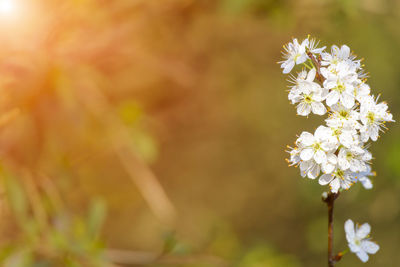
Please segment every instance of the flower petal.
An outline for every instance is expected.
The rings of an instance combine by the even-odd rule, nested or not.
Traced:
[[[320,150],[319,150],[315,152],[314,157],[315,162],[319,164],[324,163],[327,161],[326,153],[324,151]]]
[[[333,193],[337,193],[340,188],[341,185],[340,180],[339,178],[337,178],[333,179],[330,183],[331,191]]]
[[[319,166],[321,165],[317,164],[313,163],[315,164],[309,169],[308,174],[308,178],[313,179],[317,178],[319,176],[321,167]]]
[[[343,106],[349,109],[350,109],[354,106],[355,102],[355,97],[349,94],[343,93],[340,97],[340,101],[342,102]]]
[[[366,177],[360,177],[359,180],[362,184],[365,189],[372,189],[373,187],[373,185],[370,179]]]
[[[293,60],[288,61],[290,62],[286,62],[280,66],[284,68],[283,73],[286,74],[290,72],[293,68],[295,64]]]
[[[354,222],[350,219],[348,219],[345,223],[344,227],[346,235],[346,238],[348,242],[350,242],[354,239],[355,235],[354,226]]]
[[[335,168],[335,164],[333,164],[328,161],[324,163],[323,162],[321,166],[322,168],[321,167],[322,171],[326,174],[329,174],[333,172]]]
[[[303,131],[298,139],[298,142],[302,143],[300,144],[302,145],[308,147],[306,146],[311,146],[314,142],[315,141],[314,137],[311,133],[307,132]]]
[[[363,239],[367,237],[369,234],[371,230],[371,228],[369,224],[367,223],[365,223],[361,225],[356,231],[356,235],[359,239]]]
[[[298,104],[297,109],[297,114],[303,116],[307,116],[311,112],[311,108],[310,104],[304,103],[306,102],[300,102],[302,103]]]
[[[321,185],[325,185],[331,182],[333,178],[333,176],[329,174],[325,174],[321,175],[321,176],[319,180],[319,184]]]
[[[325,107],[322,103],[318,102],[314,102],[312,103],[311,104],[311,108],[313,113],[317,115],[324,115],[326,112],[327,111]]]
[[[304,161],[308,161],[309,160],[313,157],[314,153],[314,150],[311,148],[306,148],[302,150],[300,154],[300,158]]]
[[[326,99],[326,104],[329,106],[331,106],[337,103],[339,99],[339,93],[336,91],[331,91],[328,95]]]
[[[349,57],[350,53],[350,48],[346,45],[342,45],[340,50],[339,52],[339,56],[343,59],[347,59]]]
[[[369,257],[367,253],[365,251],[361,250],[360,251],[356,253],[356,254],[361,261],[365,263],[366,262],[368,261]]]
[[[316,70],[317,69],[313,68],[308,72],[307,78],[306,80],[310,82],[313,82],[315,78],[316,74]]]
[[[361,246],[364,251],[370,254],[375,254],[379,249],[380,248],[379,245],[371,241],[367,240],[363,240],[362,242],[361,240]]]

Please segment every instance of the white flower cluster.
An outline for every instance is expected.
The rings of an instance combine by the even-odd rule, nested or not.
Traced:
[[[307,116],[311,113],[318,115],[328,114],[325,126],[319,126],[314,133],[302,132],[295,142],[296,146],[289,151],[290,157],[289,161],[291,165],[300,166],[301,176],[314,179],[320,176],[319,181],[321,185],[330,185],[331,192],[336,193],[341,189],[348,189],[353,184],[359,180],[366,189],[372,188],[372,183],[368,177],[374,175],[370,167],[371,154],[367,149],[369,140],[376,141],[379,136],[379,132],[386,128],[384,123],[393,121],[392,117],[385,102],[378,103],[378,98],[370,94],[371,88],[366,82],[366,76],[362,68],[361,62],[351,52],[349,47],[345,45],[340,47],[333,45],[330,53],[326,52],[324,47],[318,49],[318,43],[313,39],[306,38],[301,44],[295,39],[284,47],[285,51],[283,53],[284,61],[279,62],[284,73],[290,73],[296,64],[305,67],[296,75],[291,74],[291,84],[288,97],[292,104],[297,105],[297,115]]]

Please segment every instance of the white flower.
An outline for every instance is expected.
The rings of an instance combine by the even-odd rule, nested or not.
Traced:
[[[301,150],[297,147],[293,148],[289,147],[291,150],[286,152],[290,153],[290,159],[286,159],[289,164],[289,166],[300,166],[300,173],[303,178],[307,176],[311,179],[314,179],[319,176],[321,168],[322,167],[313,160],[305,161],[301,161],[300,154]]]
[[[352,178],[353,176],[353,181],[355,182],[360,181],[364,188],[367,189],[372,189],[373,187],[373,185],[370,179],[369,180],[369,176],[376,176],[376,173],[371,171],[371,168],[368,164],[365,171],[351,173]]]
[[[355,60],[355,56],[351,54],[350,48],[346,45],[343,45],[339,48],[338,46],[334,45],[331,48],[331,53],[322,53],[322,60],[321,65],[324,66],[328,66],[332,70],[336,69],[340,64],[344,62],[351,66],[353,70],[359,69],[361,64],[359,60]]]
[[[362,126],[361,125],[358,121],[359,119],[359,112],[358,112],[354,109],[349,109],[340,104],[336,104],[331,107],[332,111],[330,112],[329,117],[326,121],[328,126],[330,127],[337,128],[342,128],[347,130],[358,129]]]
[[[300,64],[305,62],[308,58],[306,52],[306,46],[308,43],[308,39],[304,40],[301,44],[299,44],[297,39],[293,39],[293,43],[289,43],[285,46],[284,47],[283,57],[285,60],[278,63],[281,63],[281,68],[283,68],[283,73],[289,73],[293,68],[296,64]]]
[[[325,50],[326,46],[319,48],[318,49],[319,42],[314,38],[310,39],[307,45],[306,46],[307,50],[314,54],[320,54]],[[308,40],[308,39],[309,38],[305,39]]]
[[[360,145],[360,138],[358,133],[356,129],[345,129],[341,127],[331,127],[331,131],[333,136],[338,139],[339,144],[347,148],[351,148],[351,147]]]
[[[332,173],[328,174],[323,174],[319,179],[319,184],[321,185],[325,185],[329,184],[332,193],[337,193],[341,188],[346,190],[350,188],[354,182],[352,178],[351,173],[348,169],[344,171],[339,168],[336,168]]]
[[[313,112],[314,114],[321,115],[325,114],[327,110],[326,109],[322,102],[326,97],[327,93],[327,90],[323,88],[317,83],[313,82],[317,71],[313,68],[309,72],[306,79],[302,79],[304,76],[304,72],[300,73],[299,77],[296,80],[296,85],[289,94],[289,98],[293,103],[300,102],[297,106],[297,114],[302,116],[306,116]]]
[[[369,162],[372,158],[372,157],[371,153],[366,150],[362,148],[357,146],[353,146],[353,147],[349,149],[344,147],[339,150],[338,157],[338,164],[341,169],[344,170],[350,169],[353,172],[362,172],[367,170],[367,162]]]
[[[350,48],[346,45],[342,45],[340,49],[337,45],[332,45],[331,49],[331,53],[323,53],[322,56],[322,60],[321,65],[323,66],[332,65],[336,65],[340,62],[349,58],[350,54]]]
[[[388,111],[388,107],[386,103],[382,102],[378,104],[376,99],[372,96],[367,96],[362,98],[360,110],[360,119],[363,125],[360,130],[361,136],[361,140],[366,143],[370,139],[376,141],[379,136],[379,131],[382,131],[381,127],[385,128],[384,123],[390,121],[394,121],[392,115]]]
[[[320,95],[321,95],[320,91],[322,90],[321,86],[318,84],[314,82],[315,77],[316,75],[316,71],[315,69],[311,69],[307,74],[307,71],[303,70],[299,72],[297,78],[292,75],[291,75],[289,80],[293,85],[290,90],[289,92],[288,99],[294,104],[299,102],[306,96],[304,95],[308,95],[316,93]]]
[[[349,69],[349,65],[345,64],[340,64],[339,70],[334,73],[330,72],[328,69],[324,68],[321,69],[321,73],[326,79],[323,84],[325,88],[330,89],[330,91],[326,98],[326,103],[328,106],[332,106],[340,101],[345,107],[349,109],[353,108],[355,101],[354,88],[353,84],[357,79],[357,75]]]
[[[327,153],[327,161],[322,163],[321,166],[321,170],[326,174],[332,173],[334,171],[338,161],[337,158],[337,156],[333,153]]]
[[[301,160],[306,161],[313,159],[319,164],[327,162],[327,152],[330,152],[336,149],[337,141],[332,135],[330,129],[324,126],[319,126],[315,131],[314,135],[308,132],[303,132],[300,136],[296,142],[301,150],[300,155]]]
[[[311,112],[317,115],[324,115],[327,111],[324,105],[321,103],[324,99],[321,95],[320,93],[311,92],[310,94],[305,94],[301,95],[300,99],[300,103],[297,106],[297,114],[302,116],[306,116],[310,114]]]
[[[365,223],[360,226],[356,225],[356,229],[353,222],[350,218],[345,223],[344,227],[349,248],[350,248],[351,252],[355,253],[359,257],[362,262],[367,262],[369,258],[369,254],[375,254],[379,250],[379,246],[374,242],[370,241],[370,238],[368,238],[371,228],[369,224]]]

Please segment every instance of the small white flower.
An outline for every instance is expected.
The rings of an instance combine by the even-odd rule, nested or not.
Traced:
[[[347,148],[351,148],[351,147],[360,145],[360,138],[358,133],[356,129],[345,129],[341,127],[331,127],[331,129],[332,135],[336,137],[339,142],[339,144]]]
[[[337,193],[341,188],[346,190],[350,188],[354,182],[352,178],[351,173],[348,169],[344,171],[339,168],[336,168],[332,173],[328,174],[323,174],[319,179],[319,184],[321,185],[325,185],[329,184],[332,193]]]
[[[392,115],[388,111],[388,107],[386,103],[382,102],[378,104],[376,99],[372,96],[367,96],[362,98],[360,110],[360,119],[363,125],[360,130],[361,136],[361,140],[366,143],[370,139],[375,142],[379,136],[379,131],[382,131],[381,127],[385,128],[384,122],[388,122],[394,121]]]
[[[337,45],[332,45],[331,49],[331,53],[323,53],[322,56],[322,60],[321,65],[325,66],[330,65],[336,65],[341,61],[346,60],[349,58],[350,54],[350,48],[346,45],[342,45],[340,49]]]
[[[359,258],[363,262],[367,262],[369,258],[369,254],[375,254],[379,249],[379,245],[378,245],[370,240],[369,235],[371,228],[369,224],[365,223],[360,226],[356,225],[356,229],[353,222],[350,218],[345,223],[344,227],[349,248],[350,248],[351,252],[355,253]]]
[[[338,164],[341,169],[344,170],[350,169],[353,172],[362,172],[367,170],[367,164],[372,158],[372,157],[371,153],[366,150],[362,148],[357,146],[354,146],[349,149],[344,147],[339,150],[338,157]]]
[[[330,127],[337,128],[341,128],[346,130],[359,129],[362,125],[358,122],[359,118],[359,112],[358,112],[354,109],[349,109],[340,104],[336,104],[331,107],[332,111],[330,112],[329,117],[326,121],[328,126]]]
[[[353,70],[359,69],[361,64],[359,60],[355,60],[355,56],[351,54],[350,48],[346,45],[343,45],[339,48],[338,46],[334,45],[331,48],[331,53],[322,53],[322,60],[321,65],[324,66],[329,66],[330,70],[335,70],[340,64],[344,62],[351,66]]]
[[[295,37],[295,39],[293,39],[293,43],[289,43],[285,46],[284,47],[283,57],[285,60],[278,63],[281,63],[281,68],[283,68],[283,73],[289,73],[293,68],[296,64],[300,64],[305,62],[306,61],[308,57],[306,53],[306,46],[308,43],[308,39],[304,40],[300,45],[298,41]]]
[[[300,102],[297,106],[297,114],[303,116],[308,116],[311,112],[317,115],[323,115],[328,111],[322,102],[324,98],[321,91],[319,92],[311,92],[308,94],[301,94],[299,98],[299,102]]]
[[[292,77],[291,81],[294,85],[292,86],[288,96],[289,100],[294,104],[300,102],[297,106],[297,114],[304,116],[310,115],[311,111],[315,114],[320,115],[326,114],[326,110],[325,106],[321,103],[325,98],[327,94],[327,90],[323,89],[320,85],[314,82],[316,74],[316,69],[311,69],[308,73],[304,70],[299,73],[297,78]]]
[[[334,171],[338,161],[337,158],[337,157],[333,152],[331,153],[327,153],[327,161],[322,163],[321,166],[321,170],[326,174],[332,173]]]
[[[353,108],[355,102],[354,87],[353,83],[357,80],[357,75],[349,69],[349,65],[345,64],[339,64],[340,67],[339,70],[334,73],[330,72],[328,69],[324,68],[321,69],[321,73],[326,79],[323,84],[325,88],[330,90],[330,91],[326,98],[326,103],[329,107],[339,102],[349,109]]]
[[[314,135],[308,132],[303,132],[298,139],[296,143],[301,150],[300,155],[301,160],[306,161],[313,159],[319,164],[327,162],[327,152],[330,152],[336,149],[337,141],[332,135],[330,129],[324,126],[319,126],[315,131]]]

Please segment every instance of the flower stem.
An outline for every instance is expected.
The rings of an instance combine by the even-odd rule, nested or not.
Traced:
[[[339,193],[332,193],[330,192],[326,198],[323,201],[327,203],[328,209],[328,267],[334,267],[336,261],[336,257],[333,254],[333,219],[334,203],[335,199],[339,196]]]
[[[310,70],[314,67],[311,67],[305,62],[302,64]]]

